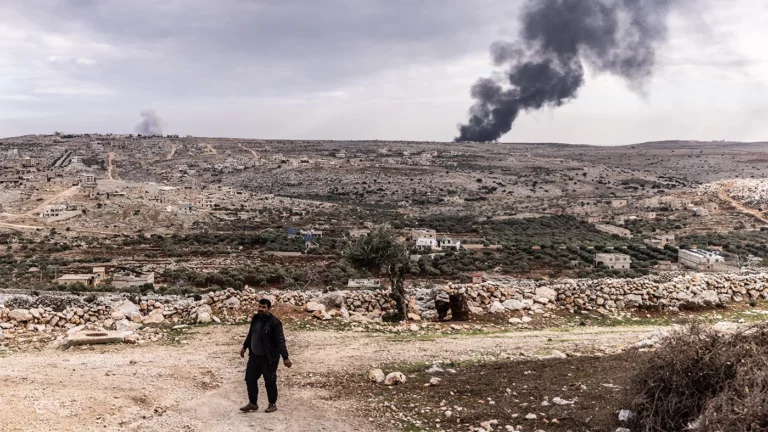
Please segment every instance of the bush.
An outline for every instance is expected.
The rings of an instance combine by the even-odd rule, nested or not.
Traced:
[[[633,397],[632,410],[635,414],[632,430],[651,432],[679,431],[688,428],[702,432],[761,431],[768,429],[768,324],[762,324],[731,334],[721,334],[697,325],[693,325],[668,337],[654,356],[649,357],[629,388]]]

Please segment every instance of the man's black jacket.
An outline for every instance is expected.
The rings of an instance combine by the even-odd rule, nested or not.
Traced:
[[[272,363],[280,358],[288,359],[288,352],[286,346],[282,323],[277,317],[270,313],[266,318],[261,328],[261,339],[268,362]],[[258,315],[254,315],[252,319],[248,334],[243,345],[243,349],[248,349],[250,354],[250,350],[253,324]]]

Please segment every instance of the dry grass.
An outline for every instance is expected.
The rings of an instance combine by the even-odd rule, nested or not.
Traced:
[[[768,429],[768,324],[762,324],[731,334],[721,334],[695,324],[669,337],[655,355],[648,358],[641,370],[634,379],[631,387],[632,409],[635,414],[633,430],[651,432],[664,432],[686,430],[694,430],[708,432],[762,431]]]

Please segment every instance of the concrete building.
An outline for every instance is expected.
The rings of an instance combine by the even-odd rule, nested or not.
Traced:
[[[350,229],[349,232],[350,238],[358,238],[366,236],[370,234],[370,230],[364,229]]]
[[[623,237],[628,238],[632,238],[631,232],[629,230],[606,224],[595,224],[595,228],[599,231],[604,232],[610,234],[614,234]]]
[[[695,250],[679,249],[678,252],[678,263],[686,267],[699,271],[728,271],[730,266],[726,266],[724,257],[715,252]]]
[[[628,204],[628,200],[626,199],[614,199],[610,201],[610,206],[613,208],[622,208],[627,206]]]
[[[53,205],[49,205],[45,207],[43,211],[39,215],[39,217],[44,218],[52,218],[61,216],[65,212],[67,211],[67,206],[63,204],[55,204]]]
[[[115,288],[119,288],[136,287],[146,285],[152,285],[154,288],[154,272],[149,272],[151,273],[137,275],[127,274],[117,274],[113,275],[112,280],[112,284]]]
[[[474,273],[467,274],[467,275],[470,279],[472,284],[479,284],[483,282],[483,274],[478,272]]]
[[[444,250],[448,249],[453,250],[459,250],[461,246],[461,242],[459,240],[455,240],[447,237],[442,237],[444,238],[437,239],[437,248]]]
[[[303,236],[309,236],[313,238],[319,238],[323,236],[323,231],[312,229],[308,230],[301,230],[300,229],[299,234]]]
[[[416,249],[428,251],[432,250],[438,246],[436,238],[418,238],[415,245]]]
[[[432,229],[412,228],[410,232],[410,238],[413,240],[424,238],[429,239],[436,239],[436,231]]]
[[[93,274],[66,274],[56,279],[56,283],[69,286],[70,285],[81,284],[87,286],[94,286],[96,283],[97,275]]]
[[[664,235],[656,235],[651,238],[644,241],[646,244],[660,248],[662,248],[668,244],[672,244],[675,242],[675,238],[674,234],[668,234]]]
[[[349,279],[347,287],[352,288],[381,288],[381,279],[370,278],[372,279]]]
[[[183,202],[178,204],[178,213],[183,214],[189,214],[193,213],[193,207],[191,203],[187,202]]]
[[[623,254],[600,253],[595,255],[595,266],[601,266],[606,267],[612,269],[621,269],[623,270],[630,269],[631,265],[631,260],[630,256]]]

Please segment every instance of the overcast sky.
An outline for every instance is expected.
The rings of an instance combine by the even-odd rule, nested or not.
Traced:
[[[487,49],[492,41],[515,39],[520,1],[510,0],[0,0],[0,137],[36,133],[133,132],[143,109],[153,108],[163,118],[166,133],[253,138],[450,140],[457,134],[457,124],[466,121],[472,83],[494,71]],[[669,139],[768,141],[768,2],[761,0],[691,0],[697,7],[671,15],[670,42],[661,50],[655,76],[642,95],[628,89],[621,79],[590,73],[578,99],[561,108],[524,113],[503,142],[562,142],[607,145]]]

